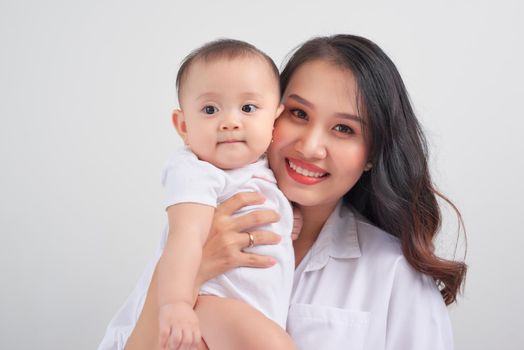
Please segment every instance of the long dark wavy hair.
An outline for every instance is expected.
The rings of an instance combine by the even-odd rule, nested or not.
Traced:
[[[442,219],[437,197],[441,198],[451,206],[456,213],[459,221],[459,231],[463,224],[460,213],[453,203],[436,190],[431,180],[428,164],[428,149],[425,137],[411,105],[405,86],[399,73],[394,64],[384,52],[373,42],[362,37],[351,35],[334,35],[334,36],[314,38],[301,45],[290,58],[281,74],[281,88],[283,93],[295,71],[303,64],[315,60],[325,60],[352,72],[357,82],[358,94],[357,98],[359,114],[367,120],[367,125],[363,125],[373,169],[364,173],[357,183],[344,197],[344,201],[349,203],[375,225],[400,239],[403,253],[410,264],[417,270],[432,277],[436,282],[447,305],[455,302],[465,278],[467,267],[463,262],[442,259],[435,254],[433,239],[440,228]]]

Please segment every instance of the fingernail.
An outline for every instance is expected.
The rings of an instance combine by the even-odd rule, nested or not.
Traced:
[[[268,262],[270,265],[274,265],[276,262],[277,261],[273,258],[268,258]]]

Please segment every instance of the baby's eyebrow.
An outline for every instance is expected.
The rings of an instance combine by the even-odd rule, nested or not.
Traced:
[[[201,94],[197,97],[197,101],[198,100],[206,98],[214,98],[220,95],[219,93],[211,92],[206,92]]]
[[[263,98],[263,95],[257,92],[246,92],[241,94],[242,97],[250,98],[261,99]]]
[[[242,98],[263,99],[264,97],[263,95],[257,92],[246,91],[246,92],[241,93],[238,95]],[[222,95],[221,93],[215,92],[206,92],[201,94],[197,97],[197,101],[198,100],[209,98],[216,98]]]

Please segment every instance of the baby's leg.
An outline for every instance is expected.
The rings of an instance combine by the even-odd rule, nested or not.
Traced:
[[[195,307],[200,323],[200,328],[204,339],[210,350],[242,350],[246,349],[255,350],[265,350],[269,349],[276,350],[291,350],[297,349],[289,335],[277,324],[252,307],[245,303],[234,299],[211,296],[200,296]]]

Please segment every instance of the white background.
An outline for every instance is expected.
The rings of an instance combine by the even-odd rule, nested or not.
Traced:
[[[430,142],[433,176],[439,188],[459,205],[467,227],[469,272],[465,292],[457,305],[450,307],[457,349],[518,349],[524,342],[522,316],[523,275],[519,267],[522,255],[523,135],[523,5],[518,1],[313,1],[279,2],[259,1],[48,1],[0,0],[0,248],[0,349],[94,349],[101,339],[107,323],[127,296],[157,244],[165,220],[162,208],[159,176],[162,162],[180,143],[170,124],[170,111],[176,107],[174,80],[178,64],[189,51],[207,41],[225,36],[249,41],[265,51],[280,64],[291,49],[312,36],[343,32],[363,35],[375,41],[391,56],[402,74]],[[456,238],[452,219],[445,224],[445,238]],[[438,248],[449,254],[455,240]],[[458,258],[462,257],[463,245],[459,244]]]

